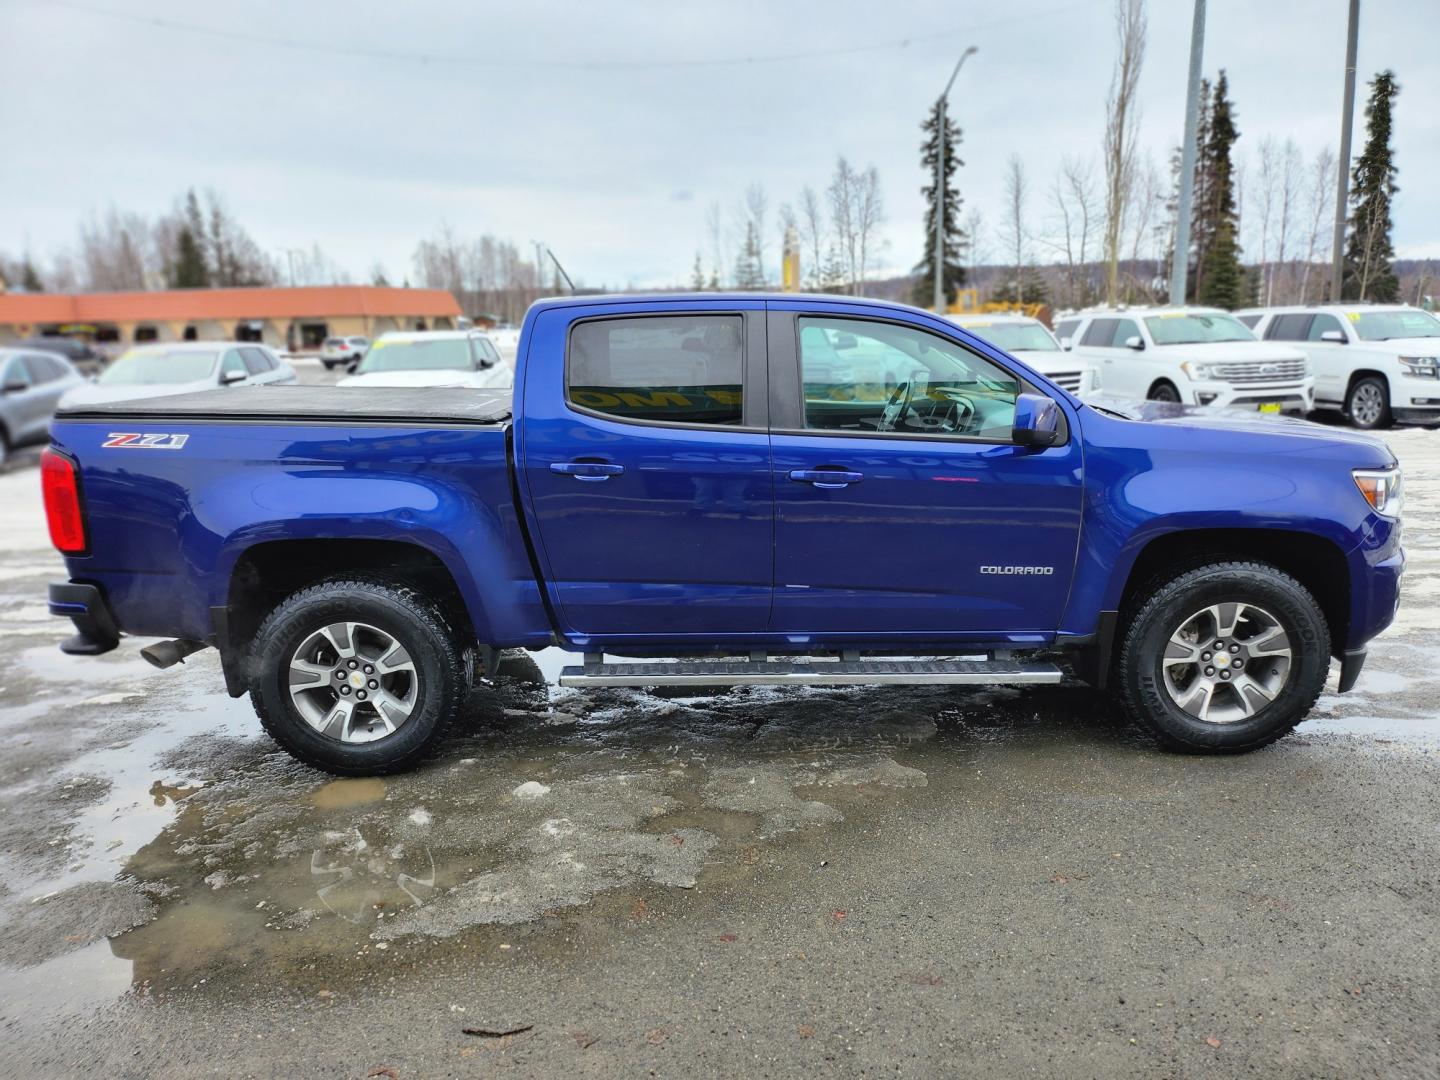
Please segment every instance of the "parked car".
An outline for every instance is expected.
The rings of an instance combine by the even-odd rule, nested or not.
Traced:
[[[107,355],[88,342],[79,339],[61,336],[43,336],[15,342],[11,347],[29,349],[35,349],[57,354],[65,358],[76,371],[83,375],[97,374],[107,363]]]
[[[1132,399],[1250,409],[1265,413],[1307,414],[1313,406],[1313,383],[1304,354],[1292,347],[1258,341],[1250,329],[1223,310],[1199,307],[1166,307],[1162,308],[1102,309],[1079,314],[1067,328],[1073,353],[1100,365],[1105,394]]]
[[[1256,333],[1264,339],[1300,349],[1307,357],[1314,375],[1316,407],[1340,408],[1355,426],[1364,429],[1387,428],[1393,421],[1440,425],[1440,319],[1421,309],[1403,305],[1341,304],[1303,307],[1276,307],[1239,313],[1242,318],[1257,317]]]
[[[1093,393],[1101,388],[1101,378],[1098,366],[1083,357],[1063,350],[1054,335],[1038,319],[1016,314],[977,314],[950,316],[951,321],[1020,359],[1032,368],[1066,390],[1077,395]]]
[[[160,668],[214,645],[231,695],[249,693],[265,729],[301,761],[345,775],[397,771],[423,756],[506,649],[560,646],[585,657],[559,677],[573,687],[1058,683],[1055,650],[1171,747],[1219,753],[1256,749],[1287,733],[1309,712],[1339,657],[1341,693],[1356,683],[1369,641],[1395,617],[1402,568],[1400,471],[1388,447],[1375,436],[1292,420],[1148,403],[1097,408],[1035,383],[1027,366],[943,318],[918,309],[856,298],[708,294],[541,299],[528,311],[515,390],[268,388],[78,406],[61,412],[42,466],[48,521],[70,579],[51,587],[51,610],[75,622],[68,653],[106,652],[123,633],[171,639],[142,650]],[[886,400],[813,385],[812,328],[908,372]],[[640,659],[608,664],[603,652]]]
[[[294,370],[266,346],[255,343],[217,342],[173,342],[136,346],[122,355],[89,384],[82,384],[68,391],[64,400],[67,406],[80,406],[115,401],[183,394],[211,388],[271,384],[296,383]]]
[[[364,358],[370,346],[369,339],[361,336],[331,337],[324,340],[321,352],[321,359],[326,371],[338,366],[350,367]]]
[[[503,362],[494,345],[485,334],[472,331],[431,331],[427,332],[391,332],[377,339],[351,375],[338,381],[340,386],[375,386],[402,387],[437,386],[482,388],[512,386],[513,368]]]
[[[71,389],[83,384],[84,380],[67,359],[57,353],[24,347],[0,347],[0,463],[4,462],[11,450],[48,440],[50,421],[62,396]]]

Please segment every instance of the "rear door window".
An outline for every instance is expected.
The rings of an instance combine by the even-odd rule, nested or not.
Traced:
[[[580,409],[630,421],[735,426],[742,424],[743,322],[741,316],[705,314],[591,320],[577,324],[571,332],[567,361],[567,401]]]
[[[1278,315],[1270,324],[1265,334],[1265,340],[1298,341],[1306,340],[1312,317],[1309,313],[1290,313]]]
[[[64,370],[58,362],[50,356],[34,353],[23,356],[23,362],[31,382],[35,384],[41,384],[55,381],[63,376]]]
[[[1110,347],[1112,343],[1115,329],[1119,321],[1115,319],[1094,319],[1086,329],[1081,344],[1090,347]]]

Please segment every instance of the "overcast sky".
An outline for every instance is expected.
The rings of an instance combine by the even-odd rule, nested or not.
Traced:
[[[396,281],[410,271],[415,242],[445,221],[462,233],[548,241],[574,275],[591,285],[660,285],[687,281],[712,199],[730,207],[751,180],[765,184],[773,207],[809,182],[822,190],[838,153],[880,170],[887,210],[885,265],[908,269],[922,251],[918,125],[964,46],[977,45],[952,94],[952,113],[965,128],[960,186],[968,208],[999,221],[1004,161],[1018,153],[1031,175],[1033,228],[1045,226],[1044,190],[1063,155],[1097,158],[1113,56],[1112,0],[1010,0],[1006,3],[800,0],[473,3],[159,0],[0,0],[0,252],[46,254],[72,241],[81,216],[109,206],[158,214],[187,186],[214,187],[267,251],[318,244],[360,281],[378,260]],[[1210,0],[1205,72],[1228,68],[1242,136],[1237,149],[1253,157],[1262,136],[1295,137],[1307,155],[1338,140],[1346,0]],[[1440,84],[1434,0],[1363,0],[1355,152],[1363,139],[1364,80],[1389,65],[1401,84],[1393,139],[1400,169],[1395,238],[1401,255],[1440,258]],[[1142,142],[1162,169],[1181,132],[1191,9],[1189,0],[1149,0],[1149,44],[1141,82]]]

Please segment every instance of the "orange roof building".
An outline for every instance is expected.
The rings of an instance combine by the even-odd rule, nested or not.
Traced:
[[[58,334],[82,337],[103,344],[127,345],[135,342],[181,340],[251,340],[293,350],[315,349],[329,336],[363,336],[371,339],[389,330],[454,329],[462,312],[452,295],[445,290],[363,286],[327,286],[284,288],[228,288],[80,294],[0,293],[0,343],[31,337]]]

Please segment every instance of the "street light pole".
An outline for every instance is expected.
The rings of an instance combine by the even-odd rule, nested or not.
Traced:
[[[1179,192],[1170,288],[1170,304],[1178,306],[1184,305],[1186,297],[1195,165],[1198,149],[1196,144],[1199,106],[1199,89],[1203,57],[1206,0],[1195,0],[1191,42]]]
[[[934,256],[934,281],[933,304],[936,314],[943,314],[945,306],[944,267],[945,206],[947,193],[945,179],[947,108],[948,95],[966,59],[979,50],[974,46],[970,46],[961,55],[944,90],[938,99],[937,118],[938,144],[935,173]]]
[[[1340,301],[1343,278],[1343,249],[1346,219],[1355,91],[1359,8],[1359,0],[1350,0],[1348,26],[1343,111],[1337,175],[1337,188],[1332,249],[1332,274],[1329,300],[1333,303]]]

